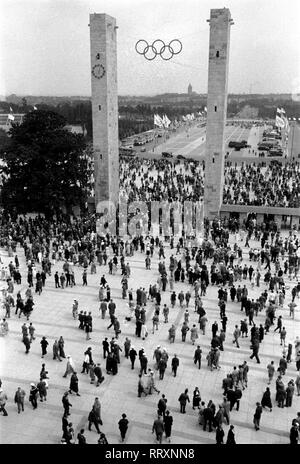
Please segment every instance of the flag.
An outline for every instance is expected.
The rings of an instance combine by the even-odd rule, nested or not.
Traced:
[[[285,124],[285,129],[287,130],[289,126],[288,119],[286,115],[286,113],[284,109],[282,108],[277,108],[277,113],[279,113],[279,115],[283,120]]]
[[[171,122],[165,113],[164,118],[165,127],[169,128],[168,127],[170,126]]]
[[[10,106],[10,112],[13,113],[13,110]]]
[[[37,107],[35,106],[33,106],[33,110],[37,110]]]
[[[159,115],[155,114],[154,117],[154,125],[155,125],[161,128],[163,127],[163,122]]]
[[[285,123],[283,119],[279,116],[276,113],[276,117],[275,122],[276,127],[283,128],[285,127]]]
[[[9,114],[8,113],[8,118],[9,120],[14,121],[15,117],[13,115]]]
[[[207,107],[205,105],[204,110],[206,113],[207,111]]]

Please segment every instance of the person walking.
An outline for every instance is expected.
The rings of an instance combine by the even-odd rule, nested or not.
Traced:
[[[69,428],[70,422],[69,424],[68,419],[66,415],[63,415],[62,420],[62,432],[63,430],[62,440],[67,443],[70,442],[69,432]]]
[[[79,433],[77,435],[78,445],[83,445],[87,444],[86,439],[86,437],[84,435],[84,429],[81,429]]]
[[[127,336],[124,343],[124,354],[127,359],[128,359],[129,355],[129,353],[131,346],[131,341]]]
[[[258,355],[259,349],[259,342],[256,338],[252,343],[252,353],[250,357],[250,359],[254,359],[252,358],[255,357],[258,364],[259,362],[260,364],[260,360]]]
[[[147,395],[147,391],[146,391],[142,377],[142,374],[139,374],[138,389],[138,397],[141,397],[142,396],[142,392],[146,397]]]
[[[175,342],[176,328],[174,324],[172,324],[172,325],[168,331],[169,333],[169,337],[168,337],[170,341],[170,343],[174,343]]]
[[[121,436],[121,441],[124,442],[127,430],[128,430],[128,426],[129,422],[125,413],[124,414],[123,412],[122,417],[119,421],[118,424]]]
[[[159,416],[163,415],[163,419],[165,417],[165,413],[167,408],[167,400],[164,394],[162,394],[162,396],[158,402],[157,407],[158,407],[158,411],[157,411]]]
[[[97,378],[97,380],[96,387],[97,387],[103,382],[105,378],[102,373],[101,364],[99,363],[98,362],[94,368],[94,373]]]
[[[182,413],[186,413],[186,406],[187,402],[190,402],[190,399],[188,395],[188,389],[185,389],[184,393],[181,393],[181,394],[178,399],[178,400],[180,404],[180,412]]]
[[[173,422],[173,418],[170,414],[170,410],[166,410],[164,420],[164,426],[165,434],[166,438],[169,443],[171,442],[171,435]]]
[[[260,403],[258,401],[256,404],[256,408],[253,419],[254,426],[256,431],[257,431],[261,428],[259,428],[261,416],[263,409]]]
[[[206,426],[208,422],[209,429],[209,432],[212,432],[212,428],[213,422],[214,414],[211,408],[207,406],[203,409],[203,430],[206,431]]]
[[[102,342],[103,352],[103,358],[106,359],[106,354],[109,354],[110,350],[109,352],[109,344],[108,339],[106,336],[105,338]]]
[[[285,343],[287,332],[285,328],[286,327],[283,327],[280,333],[280,345],[284,344],[282,345],[285,347],[286,345]]]
[[[68,374],[73,374],[75,371],[75,367],[72,359],[71,356],[68,355],[67,357],[67,361],[66,370],[63,376],[63,377],[67,377]]]
[[[227,436],[226,444],[229,445],[235,445],[236,443],[235,438],[234,427],[235,426],[231,425],[230,426]]]
[[[271,412],[272,412],[272,408],[271,393],[269,387],[267,387],[265,393],[264,391],[263,396],[261,401],[261,405],[263,409],[266,407],[268,407],[270,411]]]
[[[53,344],[53,360],[59,359],[57,360],[62,361],[61,357],[60,359],[59,348],[58,343],[56,339]]]
[[[35,332],[35,328],[32,324],[32,323],[31,321],[28,328],[30,337],[30,343],[34,340],[35,340],[34,334]]]
[[[72,392],[76,393],[77,396],[82,396],[79,394],[78,381],[77,372],[74,371],[71,376],[69,390],[70,395]]]
[[[163,380],[165,372],[167,365],[167,364],[165,360],[166,359],[161,358],[158,363],[159,376],[159,380]]]
[[[38,389],[35,384],[36,383],[31,383],[31,385],[29,395],[29,400],[33,407],[33,409],[37,409],[37,401]]]
[[[198,362],[198,367],[200,370],[201,366],[202,351],[199,344],[197,347],[197,348],[194,353],[194,363],[196,366]]]
[[[69,416],[70,414],[70,407],[72,407],[72,405],[69,400],[69,395],[68,397],[69,392],[67,390],[62,397],[62,402],[64,409],[64,415]]]
[[[25,353],[28,354],[30,350],[31,344],[30,340],[28,336],[29,335],[24,335],[23,338],[23,342],[25,346],[26,350]]]
[[[191,337],[192,345],[194,345],[196,340],[197,340],[198,337],[199,339],[198,332],[196,325],[194,324],[191,329],[190,332],[191,330]]]
[[[190,330],[187,323],[185,322],[184,322],[181,328],[182,340],[184,343],[186,339],[186,335],[189,330]]]
[[[171,363],[172,371],[174,375],[175,378],[177,374],[177,370],[179,365],[179,360],[176,354],[174,354],[174,358],[173,356]]]
[[[94,401],[93,407],[94,413],[95,411],[96,419],[98,424],[103,425],[103,423],[101,417],[101,404],[98,397],[96,397]]]
[[[59,354],[60,358],[66,358],[66,356],[64,350],[64,340],[62,336],[61,335],[58,341]]]
[[[91,428],[92,424],[94,425],[98,434],[100,434],[100,431],[98,423],[96,414],[93,407],[89,413],[88,418],[88,430],[91,431]]]
[[[24,412],[24,401],[26,394],[24,390],[19,387],[18,388],[15,394],[14,401],[17,405],[18,414],[19,412],[20,414],[21,410]]]
[[[47,401],[47,385],[45,379],[41,377],[41,380],[37,383],[37,387],[39,394],[40,398],[40,402]]]
[[[135,359],[136,359],[137,353],[134,346],[131,346],[129,353],[129,357],[131,362],[131,367],[132,371],[134,369]]]
[[[286,391],[286,402],[285,406],[287,407],[291,407],[292,405],[292,401],[294,393],[295,387],[293,379],[288,382],[288,385]]]
[[[277,320],[277,326],[274,330],[275,333],[278,329],[280,334],[281,333],[283,321],[282,323],[282,316],[279,316]]]
[[[43,336],[41,342],[40,342],[42,350],[42,356],[40,357],[44,358],[44,357],[47,353],[47,351],[48,341],[47,341],[45,336]]]
[[[164,424],[160,415],[159,415],[157,419],[154,421],[152,429],[152,433],[154,433],[155,431],[156,436],[156,440],[160,445],[162,442],[162,438],[164,430]]]
[[[296,422],[293,422],[292,426],[290,430],[290,444],[293,445],[297,445],[299,440],[299,428]]]
[[[275,370],[274,361],[271,361],[271,363],[267,365],[268,375],[268,385],[271,384],[272,381],[274,376]]]
[[[224,444],[224,436],[225,434],[223,429],[222,424],[218,424],[216,428],[216,444]]]
[[[200,403],[201,399],[201,397],[200,392],[198,387],[195,387],[193,394],[192,407],[194,411],[195,408],[199,408]]]
[[[86,286],[88,285],[87,280],[87,271],[85,268],[82,275],[82,280],[83,284],[81,285]]]
[[[240,327],[239,329],[238,325],[235,325],[235,329],[233,333],[233,344],[236,343],[237,348],[240,348],[238,340],[241,334]]]

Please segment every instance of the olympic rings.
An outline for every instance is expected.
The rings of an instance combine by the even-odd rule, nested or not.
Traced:
[[[135,45],[135,49],[138,54],[143,55],[146,60],[151,61],[155,59],[158,54],[163,60],[167,61],[171,59],[175,55],[179,54],[182,50],[183,46],[179,39],[173,39],[167,46],[162,39],[156,39],[150,46],[146,40],[140,39]]]

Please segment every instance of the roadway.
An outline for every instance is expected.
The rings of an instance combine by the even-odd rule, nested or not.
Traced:
[[[170,134],[169,140],[164,137],[161,139],[161,143],[157,144],[153,143],[146,145],[146,152],[141,152],[141,147],[135,149],[136,153],[138,157],[153,158],[160,158],[162,152],[171,152],[174,158],[175,157],[180,154],[186,157],[201,160],[205,158],[206,140],[206,128],[201,128],[194,126],[187,130],[183,130],[178,133]],[[250,130],[239,126],[225,126],[225,149],[229,154],[235,150],[227,148],[230,140],[248,140]]]
[[[177,129],[177,133],[171,133],[168,139],[165,136],[145,145],[146,152],[141,152],[141,147],[135,147],[136,156],[146,158],[161,158],[161,152],[171,152],[175,158],[178,154],[190,158],[200,160],[205,159],[206,141],[206,127],[199,128],[196,124],[189,128],[184,127]],[[225,151],[229,160],[239,160],[244,157],[249,159],[249,157],[258,158],[259,152],[256,145],[262,140],[262,134],[266,127],[261,127],[253,126],[249,129],[244,127],[230,125],[225,127]],[[300,129],[299,124],[295,123],[291,127],[288,144],[288,151],[289,157],[294,156],[296,159],[300,153]],[[246,140],[251,147],[237,151],[233,148],[229,148],[228,143],[232,140],[237,141]]]

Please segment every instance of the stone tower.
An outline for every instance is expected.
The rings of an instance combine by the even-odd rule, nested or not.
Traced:
[[[226,122],[227,106],[228,72],[229,55],[230,33],[230,27],[233,22],[228,8],[222,9],[212,9],[208,22],[210,23],[210,34],[209,55],[208,78],[207,115],[206,138],[205,177],[204,200],[204,215],[210,220],[219,215],[220,208],[222,203],[223,194],[224,172],[224,134]]]
[[[117,30],[115,18],[109,16],[105,14],[97,14],[95,13],[90,15],[90,35],[91,69],[92,109],[93,137],[94,158],[95,198],[95,203],[96,209],[99,202],[107,201],[111,201],[117,204],[119,197],[119,164],[118,109],[117,78]]]

